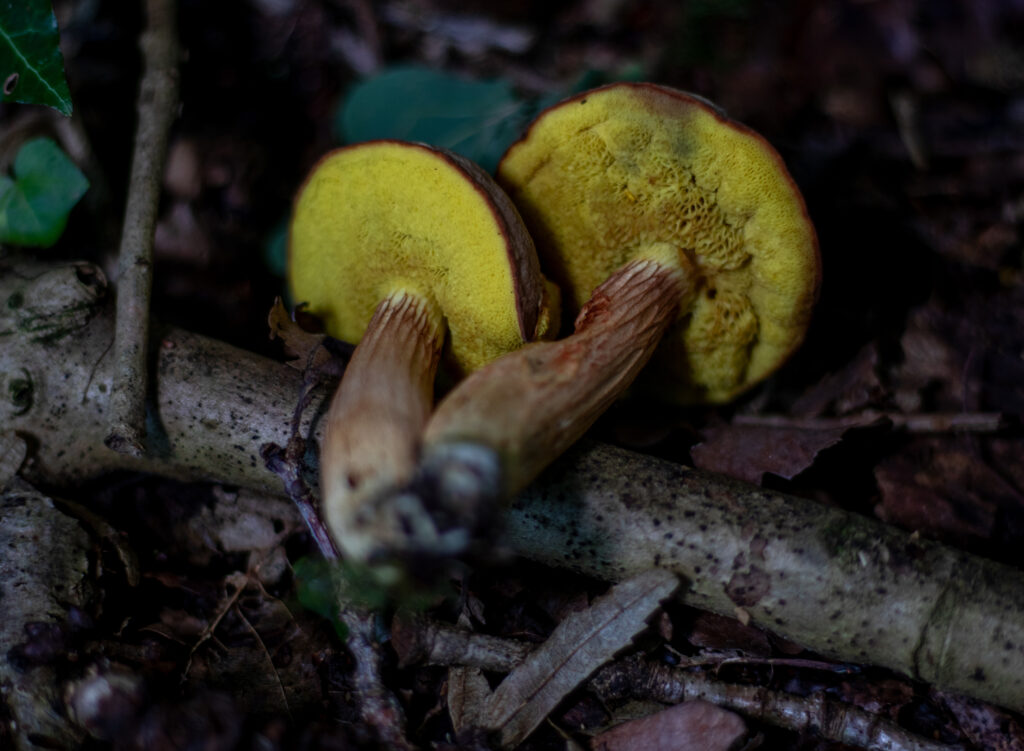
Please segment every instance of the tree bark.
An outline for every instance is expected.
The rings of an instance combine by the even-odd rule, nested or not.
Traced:
[[[655,565],[671,569],[687,579],[686,603],[746,619],[834,659],[885,666],[927,682],[1017,710],[1024,709],[1024,576],[1020,571],[915,537],[869,518],[609,446],[590,444],[578,447],[521,494],[505,516],[504,542],[520,555],[616,582]],[[292,412],[301,390],[301,375],[292,368],[195,334],[167,328],[155,340],[155,377],[147,417],[159,450],[141,459],[116,454],[103,447],[111,379],[112,314],[101,298],[102,276],[89,266],[42,267],[27,261],[0,270],[0,383],[4,426],[26,439],[32,453],[22,473],[36,484],[71,485],[118,468],[206,480],[281,494],[280,482],[264,467],[258,449],[266,442],[286,444]],[[318,440],[316,417],[324,408],[325,388],[301,426]]]

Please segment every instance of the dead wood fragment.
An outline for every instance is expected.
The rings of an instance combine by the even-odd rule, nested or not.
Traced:
[[[4,489],[17,474],[28,455],[28,447],[23,438],[9,431],[1,431],[0,436],[0,490]]]
[[[524,659],[536,646],[525,642],[478,633],[421,617],[403,613],[395,619],[391,629],[392,645],[399,658],[399,667],[405,667],[416,664],[437,665],[460,665],[494,671],[509,672]]]
[[[44,746],[52,748],[78,748],[85,735],[58,710],[62,703],[57,654],[41,659],[33,659],[19,646],[29,638],[32,627],[60,628],[67,619],[69,607],[87,608],[88,590],[85,579],[89,569],[89,538],[75,520],[56,509],[51,499],[17,480],[14,485],[0,496],[0,598],[5,614],[0,621],[0,691],[15,748],[29,750]]]
[[[758,625],[834,659],[885,666],[926,682],[1018,710],[1024,707],[1024,575],[1019,571],[923,540],[867,518],[630,452],[592,444],[579,447],[521,495],[505,516],[504,543],[521,555],[614,582],[659,565],[688,579],[687,604],[731,616],[739,607]],[[156,452],[136,460],[103,449],[113,366],[108,356],[113,322],[96,295],[97,274],[59,266],[48,275],[71,289],[90,287],[90,313],[50,311],[48,320],[59,320],[63,338],[37,337],[20,325],[7,326],[12,311],[0,310],[0,331],[11,330],[0,350],[0,373],[6,379],[27,375],[33,389],[27,405],[1,404],[8,428],[26,437],[33,451],[22,471],[30,479],[66,486],[114,469],[149,471],[177,477],[206,478],[280,495],[280,481],[263,466],[259,450],[265,443],[287,444],[293,411],[302,389],[301,376],[289,367],[189,332],[165,330],[159,342],[151,424],[158,426]],[[18,291],[31,301],[38,292],[37,274],[0,273],[0,300]],[[300,424],[300,435],[316,437],[315,423],[326,390],[318,389]],[[53,281],[47,288],[48,299],[56,299]]]
[[[145,0],[147,27],[140,41],[145,67],[138,98],[138,120],[119,255],[114,387],[110,399],[109,431],[105,439],[106,445],[118,452],[140,457],[145,450],[145,401],[148,382],[147,365],[154,235],[169,130],[178,110],[178,64],[180,56],[176,28],[176,3],[172,0]]]

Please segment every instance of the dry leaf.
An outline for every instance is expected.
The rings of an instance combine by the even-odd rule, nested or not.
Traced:
[[[718,651],[731,650],[739,650],[748,655],[766,657],[772,653],[772,645],[765,633],[760,629],[750,626],[746,626],[734,619],[703,611],[695,611],[692,621],[687,624],[689,630],[684,636],[692,645],[705,649]]]
[[[927,535],[965,544],[973,540],[998,543],[1008,534],[1018,533],[1024,500],[1018,491],[974,452],[945,446],[938,440],[922,440],[908,446],[904,452],[886,459],[874,471],[882,497],[875,513],[883,520]]]
[[[885,392],[878,373],[879,360],[877,344],[872,342],[863,347],[851,361],[837,371],[827,375],[793,402],[790,407],[791,414],[809,417],[815,417],[831,412],[840,415],[850,414],[878,404]]]
[[[508,675],[485,703],[481,721],[485,727],[499,731],[502,747],[509,748],[517,745],[533,731],[561,701],[593,672],[631,642],[661,602],[672,594],[679,585],[679,579],[667,570],[652,569],[614,587],[586,610],[567,617],[543,644],[534,650],[521,666]]]
[[[448,671],[447,704],[454,729],[457,735],[467,728],[478,727],[481,723],[481,715],[485,704],[491,695],[490,687],[480,668],[458,667],[451,667]]]
[[[624,723],[595,737],[590,746],[596,751],[727,751],[736,747],[745,736],[747,731],[744,721],[737,715],[707,702],[697,700],[683,703],[669,708],[648,717]]]
[[[321,366],[331,358],[330,353],[322,346],[325,336],[321,334],[315,334],[305,331],[291,318],[280,297],[277,297],[268,315],[268,322],[271,339],[280,339],[284,346],[285,355],[289,358],[288,364],[299,371],[303,371]]]
[[[959,695],[936,690],[932,692],[956,718],[961,730],[974,745],[980,748],[992,751],[1013,751],[1024,747],[1024,729],[1015,717],[992,705]]]
[[[723,425],[704,430],[705,440],[690,451],[694,465],[699,468],[724,474],[758,484],[766,472],[789,480],[812,465],[819,452],[838,443],[848,428],[843,426],[825,429],[779,428],[772,427]]]

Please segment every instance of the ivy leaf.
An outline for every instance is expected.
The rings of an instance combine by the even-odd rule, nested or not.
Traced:
[[[296,582],[296,590],[299,603],[305,608],[329,620],[340,640],[345,641],[348,633],[347,627],[338,618],[338,600],[332,564],[326,560],[304,557],[295,562],[292,567]]]
[[[0,175],[0,241],[20,245],[49,247],[59,239],[65,227],[69,213],[90,185],[85,177],[53,140],[46,138],[38,138],[26,142],[20,149],[14,161],[14,179]]]
[[[358,84],[350,91],[339,110],[336,121],[336,131],[340,139],[349,143],[381,138],[417,141],[450,149],[492,172],[506,149],[521,133],[534,110],[532,105],[517,96],[507,80],[475,81],[429,69],[416,67],[397,67],[385,71]]]
[[[59,46],[59,32],[50,0],[19,0],[15,2],[0,0],[0,100],[48,105],[68,116],[72,111],[72,104],[64,72],[63,58]]]
[[[642,68],[631,68],[612,78],[600,71],[585,71],[572,85],[541,98],[520,97],[507,80],[476,81],[423,67],[401,66],[388,69],[355,85],[347,94],[336,114],[335,127],[337,138],[347,143],[386,138],[421,142],[450,149],[493,173],[507,148],[523,134],[528,123],[543,109],[571,95],[614,80],[639,80],[644,77]]]

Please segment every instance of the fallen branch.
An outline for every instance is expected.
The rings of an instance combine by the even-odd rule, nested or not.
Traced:
[[[138,98],[138,121],[119,254],[115,354],[115,378],[110,398],[109,432],[105,437],[105,445],[119,452],[140,457],[144,451],[145,425],[145,401],[148,383],[146,363],[148,350],[154,235],[169,129],[178,109],[178,65],[180,54],[176,37],[176,5],[174,0],[145,0],[147,26],[140,43],[145,67]]]
[[[504,542],[518,554],[615,582],[659,565],[687,579],[686,603],[749,620],[838,661],[878,664],[938,686],[1018,710],[1024,708],[1024,576],[1020,571],[920,539],[865,517],[608,446],[580,446],[519,497],[505,516]],[[18,405],[5,404],[5,424],[28,440],[33,452],[23,472],[36,483],[72,484],[116,468],[208,479],[281,495],[281,483],[264,466],[259,450],[265,443],[287,444],[293,410],[302,390],[301,375],[289,367],[200,336],[176,330],[163,330],[156,351],[153,423],[156,451],[138,460],[102,448],[112,380],[112,317],[96,297],[96,277],[77,265],[42,271],[27,264],[0,276],[0,300],[20,291],[25,304],[18,309],[0,308],[0,332],[9,331],[0,350],[0,373],[31,385],[18,391]],[[314,423],[327,391],[323,389],[301,422],[301,433],[315,439]],[[51,322],[48,337],[34,336],[30,322],[38,304]]]

